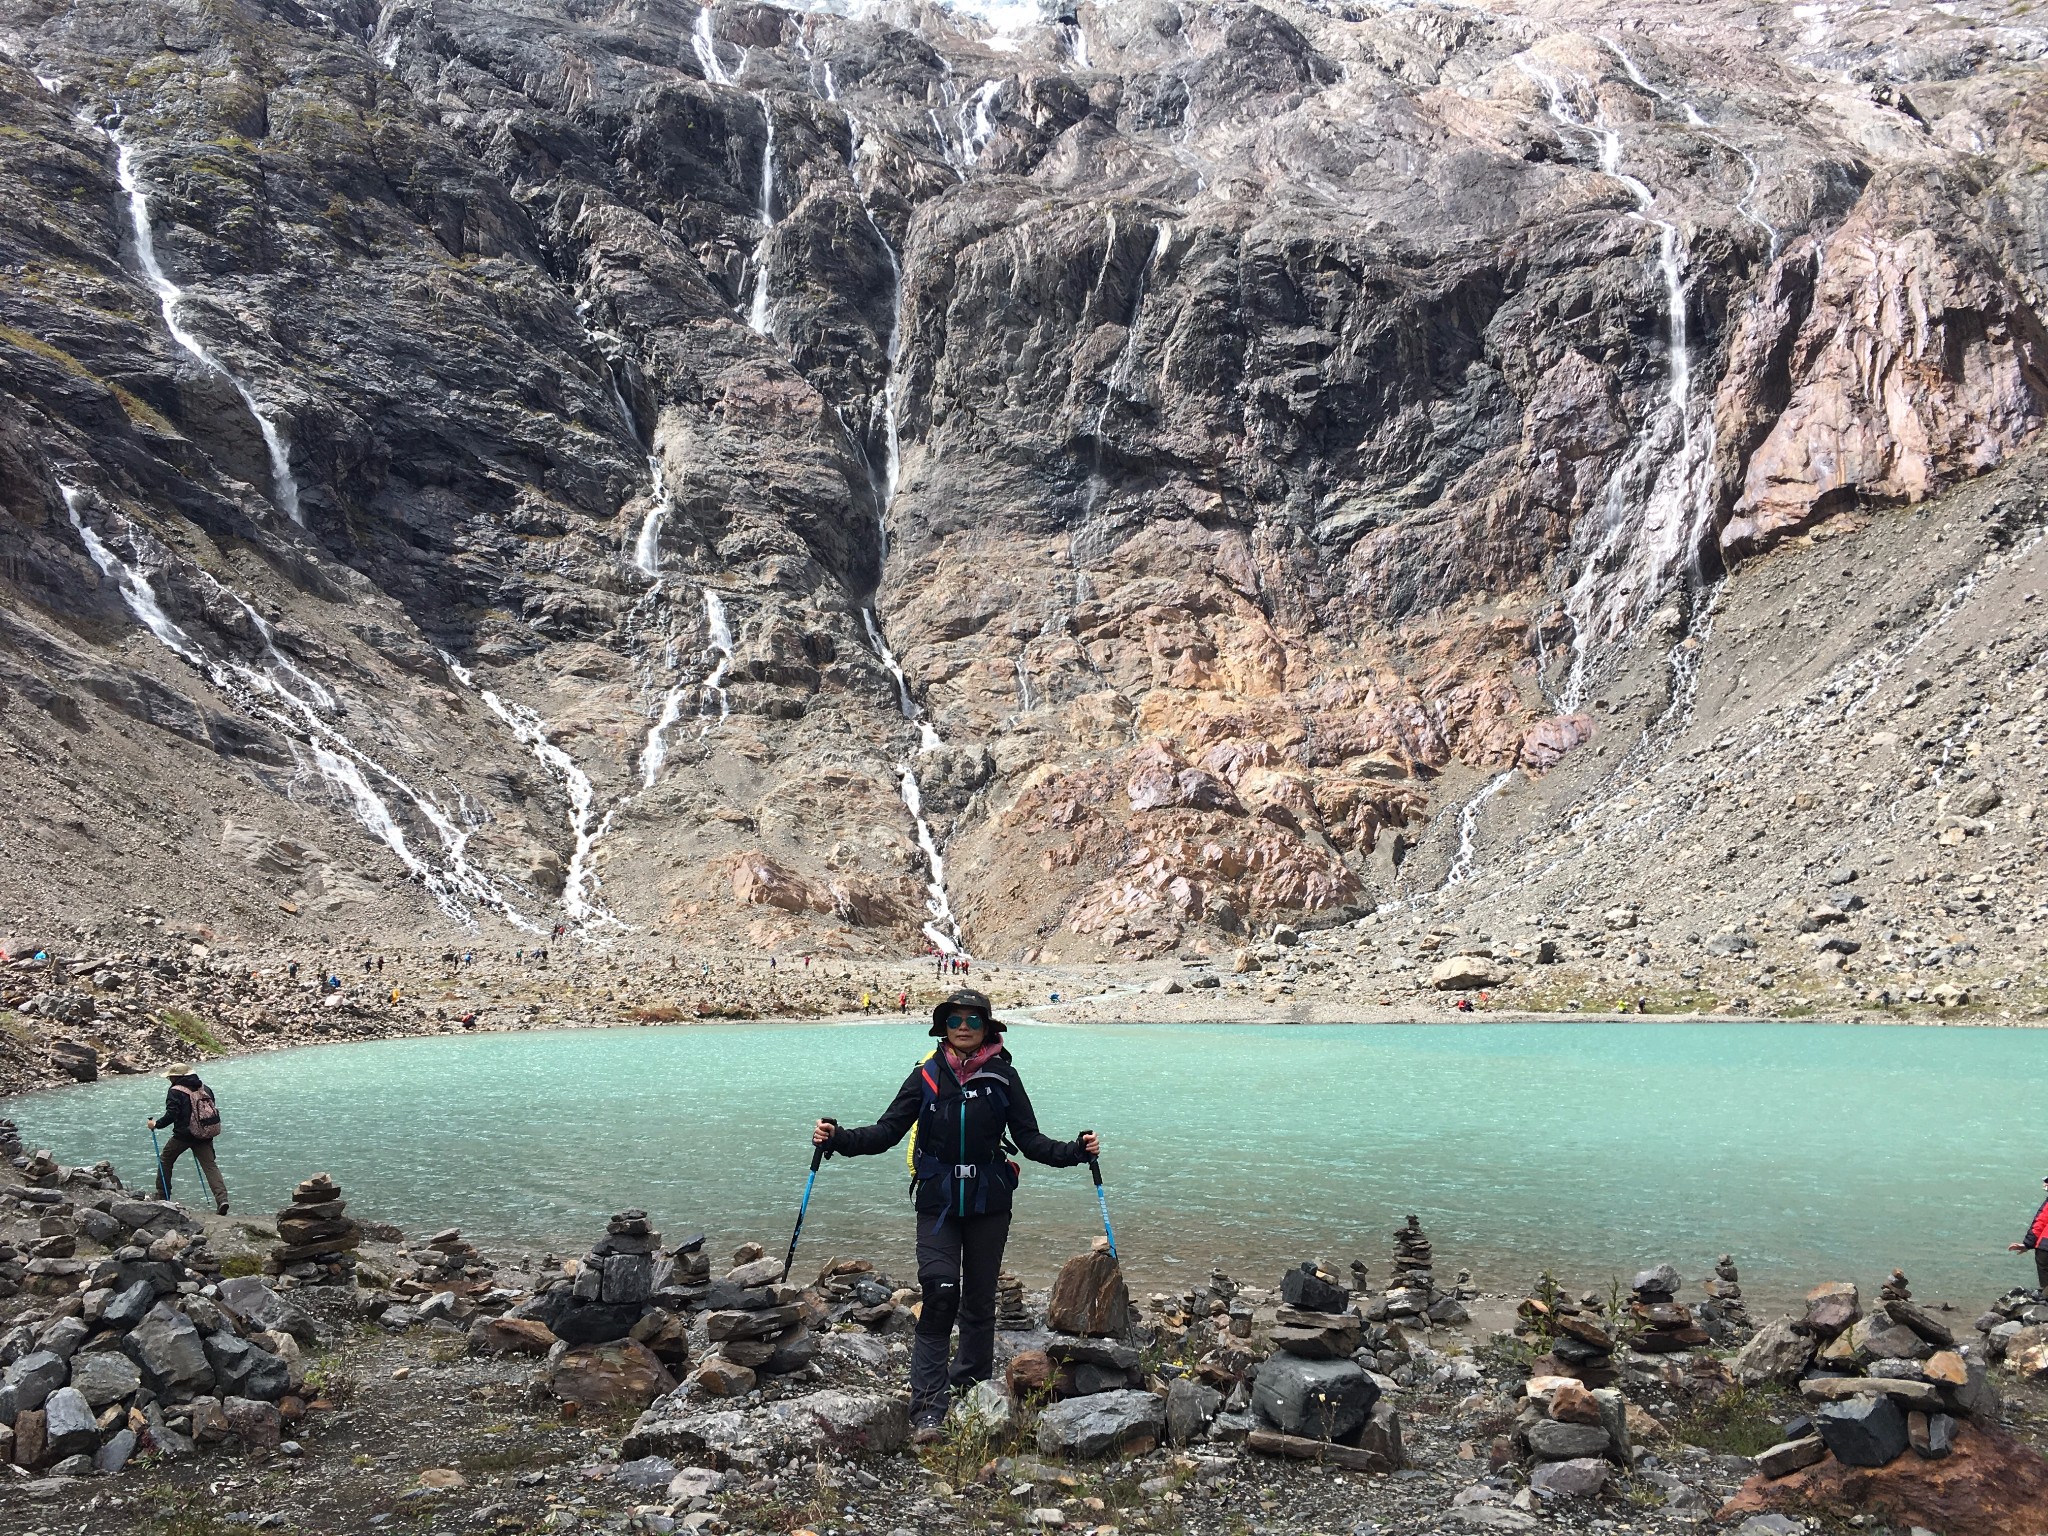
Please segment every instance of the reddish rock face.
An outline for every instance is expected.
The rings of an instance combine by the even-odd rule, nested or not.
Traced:
[[[1976,1536],[2038,1536],[2043,1510],[2048,1508],[2048,1460],[2000,1431],[1973,1424],[1958,1428],[1948,1457],[1931,1461],[1909,1451],[1882,1468],[1850,1468],[1831,1458],[1776,1480],[1755,1476],[1717,1515],[1729,1525],[1753,1514],[1776,1511],[1843,1518],[1853,1515],[1875,1516],[1896,1524],[1972,1533]]]

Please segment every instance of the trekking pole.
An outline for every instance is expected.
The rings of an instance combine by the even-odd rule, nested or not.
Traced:
[[[810,1168],[781,1277],[781,1283],[786,1283],[798,1244],[818,1170],[823,1159],[827,1154],[824,1145],[814,1146]],[[827,1117],[825,1122],[837,1129],[838,1122]]]
[[[1118,1258],[1117,1250],[1109,1216],[1103,1182],[1098,1159],[1090,1157],[1089,1166],[1097,1197],[1109,1250],[1113,1259]]]
[[[169,1183],[162,1159],[161,1147],[158,1139],[156,1127],[152,1124],[150,1128],[159,1176],[159,1191],[163,1198],[169,1198]]]

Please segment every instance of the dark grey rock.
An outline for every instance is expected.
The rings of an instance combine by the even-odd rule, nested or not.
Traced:
[[[90,1455],[98,1449],[99,1439],[94,1412],[84,1395],[75,1388],[66,1385],[53,1392],[44,1404],[45,1422],[45,1456],[54,1460],[75,1455]]]
[[[138,1438],[133,1430],[123,1427],[114,1433],[100,1448],[94,1460],[95,1469],[106,1475],[118,1474],[123,1469],[137,1448]]]
[[[37,1348],[55,1354],[68,1361],[91,1333],[91,1329],[81,1318],[64,1317],[56,1320],[43,1329],[37,1338]]]
[[[1362,1367],[1350,1360],[1318,1361],[1277,1354],[1262,1362],[1255,1382],[1252,1403],[1253,1411],[1284,1433],[1324,1440],[1336,1440],[1361,1426],[1379,1394]]]
[[[1165,1409],[1167,1440],[1175,1446],[1184,1446],[1204,1433],[1220,1407],[1223,1398],[1216,1389],[1182,1376],[1169,1383]]]
[[[1612,1443],[1609,1431],[1602,1425],[1570,1423],[1543,1420],[1529,1426],[1525,1433],[1531,1452],[1538,1460],[1557,1461],[1606,1456]]]
[[[146,1280],[139,1279],[117,1291],[102,1316],[102,1322],[105,1327],[118,1331],[128,1331],[141,1321],[155,1303],[156,1289]]]
[[[124,1340],[123,1349],[141,1369],[146,1386],[161,1396],[176,1399],[211,1389],[215,1382],[202,1337],[187,1318],[164,1302],[159,1302]]]
[[[8,1369],[0,1382],[9,1395],[14,1412],[42,1407],[50,1394],[65,1384],[69,1374],[67,1363],[53,1352],[39,1349],[24,1356]]]
[[[231,1334],[218,1332],[204,1339],[206,1354],[212,1366],[217,1387],[221,1395],[275,1401],[289,1391],[289,1372],[285,1362],[275,1355]]]
[[[1349,1295],[1343,1287],[1323,1279],[1313,1271],[1313,1265],[1306,1264],[1287,1271],[1281,1282],[1281,1299],[1286,1304],[1305,1311],[1328,1313],[1343,1312],[1349,1305]]]
[[[1165,1406],[1152,1393],[1143,1391],[1127,1390],[1057,1402],[1040,1413],[1036,1440],[1041,1454],[1075,1456],[1092,1459],[1106,1456],[1141,1439],[1159,1440],[1165,1429]]]
[[[126,1400],[142,1387],[142,1378],[140,1368],[122,1352],[96,1349],[75,1356],[71,1365],[71,1385],[77,1387],[95,1409]]]
[[[1909,1441],[1905,1415],[1891,1396],[1878,1394],[1846,1401],[1826,1404],[1816,1409],[1812,1415],[1817,1432],[1835,1458],[1848,1466],[1875,1467],[1887,1465],[1907,1450]]]

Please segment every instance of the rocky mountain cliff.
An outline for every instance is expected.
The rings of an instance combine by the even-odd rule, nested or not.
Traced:
[[[1327,924],[1436,889],[1510,912],[1629,901],[1694,921],[1674,871],[1735,913],[1777,897],[1870,831],[1933,844],[1959,772],[2029,810],[2041,784],[2038,430],[2048,409],[2048,25],[2020,6],[1541,0],[1494,5],[1088,3],[1068,14],[632,0],[0,0],[0,553],[0,744],[17,829],[0,894],[15,939],[164,918],[247,935],[571,928],[590,937],[1080,959],[1226,946],[1271,923]],[[1851,706],[1890,686],[1970,720],[2002,708],[2011,781],[1962,756],[1966,730],[1874,740]],[[1647,850],[1601,841],[1621,802],[1665,818]],[[1827,814],[1779,822],[1784,778],[1804,773]],[[1936,629],[1987,663],[1927,673]],[[1995,857],[2032,869],[2025,821]],[[1741,865],[1753,829],[1777,857]]]

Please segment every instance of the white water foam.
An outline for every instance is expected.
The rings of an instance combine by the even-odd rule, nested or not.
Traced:
[[[770,311],[770,263],[773,236],[776,225],[774,205],[774,115],[766,91],[756,92],[756,98],[762,109],[765,131],[761,170],[761,186],[758,216],[763,229],[752,256],[754,279],[747,324],[758,335],[768,338],[772,333],[772,319]]]
[[[1478,816],[1485,803],[1503,791],[1514,777],[1514,769],[1500,773],[1468,801],[1460,811],[1458,820],[1459,840],[1457,851],[1439,890],[1447,889],[1462,883],[1472,875],[1476,861],[1476,829]]]
[[[119,557],[82,516],[83,490],[62,480],[58,483],[72,524],[95,567],[116,586],[132,616],[165,648],[196,670],[246,715],[263,719],[285,734],[295,753],[304,745],[322,777],[343,791],[358,821],[383,843],[451,918],[473,925],[472,905],[494,909],[516,926],[535,933],[540,930],[511,905],[488,877],[468,862],[465,849],[470,836],[433,800],[366,752],[327,718],[338,706],[333,692],[309,677],[277,648],[274,632],[247,600],[202,571],[202,578],[233,601],[254,624],[273,672],[265,673],[228,657],[212,658],[191,634],[169,617],[143,569]],[[368,782],[371,775],[404,798],[433,831],[442,846],[440,863],[431,863],[410,844],[389,802]],[[148,547],[143,534],[131,524],[127,535],[139,552]],[[297,680],[306,693],[297,692],[284,678]],[[168,563],[169,552],[156,551]]]
[[[691,45],[706,81],[724,86],[732,84],[732,77],[724,69],[718,57],[717,44],[713,32],[711,10],[708,5],[701,8],[692,31]]]
[[[271,461],[274,503],[294,522],[303,526],[299,489],[289,463],[288,447],[274,420],[262,409],[249,387],[220,361],[177,317],[185,292],[168,277],[156,253],[150,208],[135,165],[135,149],[116,133],[108,133],[116,148],[116,181],[127,194],[134,241],[143,270],[157,296],[166,330],[175,342],[202,367],[226,380],[240,397],[258,427]]]

